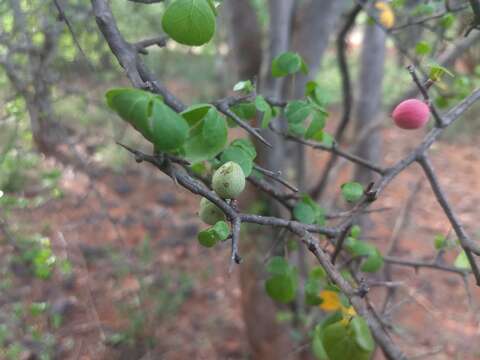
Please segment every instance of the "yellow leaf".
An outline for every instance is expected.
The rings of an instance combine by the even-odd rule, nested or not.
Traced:
[[[357,315],[357,314],[353,306],[347,307],[349,308],[345,307],[342,306],[342,313],[343,317],[341,321],[345,326],[350,322],[351,318],[352,318]]]
[[[389,29],[393,27],[395,23],[395,15],[393,10],[389,4],[383,1],[380,1],[375,4],[376,9],[380,10],[379,11],[379,22],[387,29]]]
[[[339,310],[343,307],[342,306],[339,295],[337,292],[329,290],[322,290],[319,295],[322,301],[321,305],[320,303],[320,308],[325,311],[335,311]]]

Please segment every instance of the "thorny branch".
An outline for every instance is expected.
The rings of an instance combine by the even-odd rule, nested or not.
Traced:
[[[368,210],[368,208],[395,177],[414,162],[419,162],[423,168],[438,200],[452,224],[470,261],[473,272],[480,285],[480,279],[473,254],[480,255],[480,245],[469,238],[445,197],[426,155],[430,147],[437,139],[444,129],[458,119],[471,106],[480,99],[480,89],[477,89],[467,98],[443,115],[443,126],[432,129],[418,146],[390,168],[384,169],[340,150],[335,147],[325,148],[319,144],[304,144],[323,150],[333,152],[355,163],[366,166],[379,173],[381,177],[368,191],[363,198],[338,225],[333,227],[310,225],[277,217],[272,217],[241,213],[234,207],[220,198],[202,182],[191,176],[185,168],[186,164],[180,159],[165,154],[157,155],[148,155],[125,146],[135,157],[138,162],[147,161],[171,178],[179,185],[192,193],[205,197],[222,210],[232,225],[232,261],[238,262],[238,241],[241,223],[247,223],[284,228],[296,235],[314,255],[329,277],[349,299],[356,311],[365,318],[378,344],[389,359],[406,359],[406,357],[389,336],[372,305],[366,300],[364,287],[361,283],[353,285],[344,279],[339,270],[332,262],[330,255],[321,247],[318,239],[314,234],[323,235],[329,239],[338,239],[337,248],[341,248],[341,239],[360,213]],[[161,94],[167,104],[177,111],[182,111],[186,106],[157,80],[138,56],[138,48],[124,39],[119,30],[106,0],[91,0],[97,23],[113,53],[126,72],[133,86]],[[238,100],[228,98],[215,102],[216,107],[223,113],[230,117],[251,134],[268,144],[255,129],[235,115],[229,108]],[[425,266],[447,271],[443,265],[418,263],[386,257],[389,262],[401,265],[419,267]],[[289,200],[275,191],[261,184],[261,180],[249,180],[280,202],[290,206]],[[158,1],[152,0],[132,0],[136,2],[151,3]],[[280,103],[275,106],[285,105]]]

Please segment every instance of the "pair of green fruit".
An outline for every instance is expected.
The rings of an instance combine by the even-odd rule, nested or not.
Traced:
[[[217,169],[213,175],[212,180],[212,188],[218,196],[224,199],[234,199],[242,193],[245,187],[245,176],[241,167],[236,162],[229,161]],[[225,215],[221,209],[207,199],[203,197],[200,202],[200,206],[199,215],[202,221],[209,225],[213,225],[220,221],[225,220]]]

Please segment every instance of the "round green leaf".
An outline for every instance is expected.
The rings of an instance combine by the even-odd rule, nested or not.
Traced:
[[[244,150],[240,147],[234,146],[230,146],[222,153],[221,158],[221,163],[223,164],[232,161],[238,164],[242,169],[245,176],[247,177],[251,174],[253,167],[253,161],[250,155]]]
[[[305,224],[313,224],[315,221],[315,214],[314,210],[310,205],[305,203],[306,202],[298,202],[293,211],[294,217],[299,221]]]
[[[284,303],[288,303],[295,299],[296,289],[296,280],[292,274],[284,274],[282,275],[275,275],[266,281],[265,287],[268,295],[273,299],[279,302]]]
[[[371,353],[370,351],[366,351],[357,344],[355,334],[350,325],[346,325],[341,322],[337,322],[324,328],[321,334],[322,342],[324,348],[330,360],[343,360],[347,359],[364,360],[369,360]]]
[[[190,128],[188,137],[183,148],[185,154],[185,158],[192,163],[211,159],[218,155],[224,148],[226,144],[228,135],[228,131],[225,119],[213,107],[209,107],[205,114],[205,107],[200,107],[182,115],[187,118],[190,124]],[[202,113],[205,116],[201,117]]]
[[[363,189],[362,185],[357,182],[350,182],[342,185],[341,188],[342,194],[344,198],[347,202],[355,202],[359,200],[363,195]]]
[[[375,251],[367,257],[367,258],[363,263],[361,267],[361,271],[373,273],[381,269],[384,263],[383,257],[382,256],[378,249],[375,249]]]
[[[174,40],[181,44],[193,46],[200,46],[209,42],[212,38],[215,32],[216,22],[215,14],[208,0],[175,0],[170,3],[163,16],[162,23],[164,31]]]

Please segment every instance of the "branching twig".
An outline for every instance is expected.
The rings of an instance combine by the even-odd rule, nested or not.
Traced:
[[[407,68],[413,80],[417,86],[418,86],[419,90],[427,103],[433,116],[435,120],[437,128],[438,127],[443,127],[444,123],[442,118],[439,114],[436,108],[433,104],[428,93],[428,91],[427,87],[423,84],[422,84],[417,75],[415,69],[413,65],[409,65]]]

